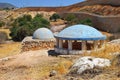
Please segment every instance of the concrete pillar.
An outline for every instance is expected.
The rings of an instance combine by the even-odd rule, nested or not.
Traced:
[[[68,40],[68,50],[72,50],[72,40]]]
[[[76,43],[77,43],[77,40],[73,41]]]
[[[101,48],[104,44],[104,40],[100,40],[100,46]]]
[[[94,41],[94,50],[97,50],[98,48],[98,41]]]
[[[87,47],[86,49],[86,41],[82,41],[82,49],[81,47],[82,51],[86,51]]]
[[[59,40],[60,39],[56,38],[56,46],[58,49],[59,45]]]
[[[59,48],[63,48],[63,40],[59,40]]]

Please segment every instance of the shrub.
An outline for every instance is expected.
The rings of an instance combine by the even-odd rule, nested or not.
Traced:
[[[76,24],[78,19],[77,18],[74,14],[69,14],[65,17],[65,21],[66,20],[68,24]]]
[[[79,24],[83,24],[87,25],[92,26],[92,21],[88,18],[86,18],[86,19],[78,21],[77,23]]]
[[[54,13],[50,18],[50,20],[52,20],[57,21],[55,20],[60,19],[60,16],[58,14]]]
[[[5,24],[5,22],[1,21],[0,22],[0,27],[4,26]]]
[[[5,42],[8,38],[7,33],[3,32],[0,32],[0,43],[4,43],[4,40]]]
[[[31,15],[24,15],[23,17],[19,17],[16,19],[15,20],[12,25],[13,27],[10,29],[11,31],[10,35],[14,41],[20,41],[24,39],[24,37],[29,36],[31,36],[36,29],[43,27],[48,27],[50,23],[45,19],[41,16],[43,15],[38,14],[32,19]]]

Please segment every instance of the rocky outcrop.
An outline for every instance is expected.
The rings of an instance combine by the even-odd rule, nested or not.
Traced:
[[[93,69],[95,67],[104,67],[112,65],[111,64],[110,60],[102,58],[97,58],[89,56],[84,57],[80,58],[74,63],[74,64],[71,69],[71,73],[73,71],[77,71],[72,73],[75,73],[80,74],[86,70],[89,69]]]
[[[108,43],[112,44],[116,44],[120,45],[120,39],[115,39],[117,40],[113,40]]]

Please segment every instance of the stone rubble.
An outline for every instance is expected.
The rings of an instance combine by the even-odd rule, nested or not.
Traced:
[[[86,57],[82,57],[77,60],[72,67],[71,70],[77,69],[77,74],[80,74],[84,71],[88,69],[93,69],[95,67],[104,67],[112,65],[111,64],[110,60],[108,59],[101,58],[97,58],[89,56],[84,56]]]

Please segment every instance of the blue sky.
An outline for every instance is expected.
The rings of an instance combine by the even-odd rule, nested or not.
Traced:
[[[5,3],[10,3],[18,7],[22,7],[35,6],[65,6],[69,5],[83,1],[85,0],[0,0],[0,2]]]

